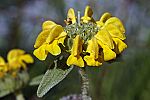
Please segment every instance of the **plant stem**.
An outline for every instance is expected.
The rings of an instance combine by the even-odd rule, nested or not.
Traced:
[[[81,76],[81,78],[82,82],[81,80],[82,84],[81,90],[82,92],[82,100],[92,100],[90,96],[89,95],[89,82],[88,77],[86,73],[85,68],[79,68],[79,73]]]
[[[16,100],[25,100],[25,99],[21,91],[17,91],[15,92]]]

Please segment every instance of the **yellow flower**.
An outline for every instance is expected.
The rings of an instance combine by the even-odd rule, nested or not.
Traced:
[[[63,44],[67,34],[64,31],[62,26],[58,25],[55,23],[51,21],[47,21],[43,23],[43,29],[42,31],[38,36],[35,43],[34,47],[36,48],[33,53],[39,60],[45,60],[47,56],[48,52],[52,54],[53,55],[59,55],[61,52],[61,50],[59,46],[60,42],[63,46]]]
[[[1,79],[8,70],[8,67],[4,59],[0,56],[0,77]]]
[[[92,18],[93,12],[91,8],[89,7],[91,6],[86,6],[84,14],[85,15],[81,18],[84,23],[87,23],[91,21],[94,22],[94,19]]]
[[[61,49],[59,46],[60,42],[65,48],[62,50],[65,50],[70,53],[70,55],[67,60],[67,62],[66,62],[68,66],[73,65],[75,65],[81,67],[85,67],[86,65],[91,66],[101,66],[104,61],[108,61],[116,58],[117,54],[119,54],[128,46],[122,41],[126,39],[125,34],[125,29],[121,21],[116,17],[112,17],[112,15],[108,12],[103,14],[99,21],[94,22],[96,21],[92,18],[93,12],[90,6],[86,6],[84,14],[84,16],[80,18],[78,18],[78,22],[77,23],[75,13],[73,8],[70,8],[67,15],[67,20],[65,20],[66,25],[64,28],[61,26],[51,21],[47,21],[43,23],[43,29],[42,31],[37,38],[34,46],[36,49],[34,50],[34,54],[37,58],[41,60],[45,60],[49,51],[52,55],[58,55],[61,53]],[[78,17],[80,16],[79,14]],[[66,39],[65,41],[63,40]]]
[[[9,72],[10,74],[11,72],[14,77],[22,66],[25,70],[26,68],[26,63],[32,63],[34,62],[32,57],[30,56],[32,55],[26,54],[25,55],[25,51],[20,49],[14,49],[10,51],[9,52],[7,56],[7,61],[9,62],[5,62],[5,61],[0,55],[0,78],[2,78],[5,74]]]
[[[4,59],[0,56],[0,71],[8,72],[6,71],[8,70],[7,65]]]
[[[80,67],[84,67],[84,62],[81,56],[80,55],[82,52],[82,47],[83,41],[78,34],[74,39],[73,41],[73,45],[71,50],[71,54],[68,58],[67,60],[67,64],[68,66],[73,65],[79,66]]]
[[[103,29],[107,30],[107,31],[111,36],[113,40],[114,46],[115,46],[114,48],[114,52],[115,50],[116,54],[120,54],[126,47],[127,49],[127,45],[122,41],[126,39],[125,35],[124,32],[125,34],[125,29],[121,21],[116,17],[112,17],[110,13],[104,13],[100,19],[100,21],[97,21],[97,25]]]
[[[102,55],[99,54],[99,48],[96,38],[91,38],[93,39],[88,41],[88,46],[86,52],[90,53],[90,55],[88,55],[84,56],[84,60],[86,61],[87,65],[92,66],[98,66],[102,65],[103,60]]]
[[[32,57],[30,56],[32,55],[26,54],[25,55],[25,51],[20,49],[14,49],[10,51],[9,52],[7,56],[8,64],[10,70],[13,69],[18,69],[22,67],[25,69],[26,68],[26,64],[24,63],[33,63],[34,61]]]

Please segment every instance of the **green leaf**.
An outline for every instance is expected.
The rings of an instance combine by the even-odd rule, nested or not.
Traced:
[[[69,67],[71,68],[65,69],[59,69],[55,67],[52,69],[47,70],[47,71],[43,77],[41,82],[38,88],[37,92],[37,96],[40,97],[44,96],[48,91],[64,79],[69,73],[73,68],[73,66]]]
[[[15,85],[14,82],[15,82],[14,79],[11,78],[11,77],[7,77],[3,79],[0,79],[0,97],[2,97],[8,95],[8,94],[13,92],[14,90]]]
[[[17,90],[24,87],[28,84],[29,80],[29,75],[27,71],[23,71],[18,73],[16,78],[15,79],[15,86],[14,90]]]
[[[8,74],[4,77],[0,79],[0,97],[2,97],[14,92],[16,90],[18,90],[27,84],[29,79],[29,75],[28,75],[27,71],[23,71],[19,73],[18,72],[17,77],[14,78],[11,74]]]
[[[39,85],[42,79],[42,78],[44,75],[43,74],[38,76],[37,76],[32,79],[29,84],[30,86]]]

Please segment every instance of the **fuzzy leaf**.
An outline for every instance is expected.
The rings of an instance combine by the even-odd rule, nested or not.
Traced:
[[[14,79],[10,78],[11,77],[6,77],[5,79],[1,79],[0,82],[0,97],[2,97],[8,95],[8,94],[13,92],[14,90],[15,85],[14,82],[15,82]]]
[[[24,86],[28,83],[29,77],[28,73],[25,71],[21,71],[23,72],[18,73],[16,78],[12,77],[14,76],[9,75],[9,74],[4,77],[0,79],[0,97],[2,97],[14,92],[14,91],[18,90]]]
[[[42,81],[41,81],[37,91],[37,96],[40,97],[44,96],[48,91],[64,79],[69,73],[73,68],[73,66],[69,67],[71,68],[65,69],[59,69],[55,67],[52,69],[48,69],[42,79]]]
[[[43,74],[38,76],[37,76],[32,79],[29,84],[30,86],[39,85],[42,79],[42,78],[44,75]]]

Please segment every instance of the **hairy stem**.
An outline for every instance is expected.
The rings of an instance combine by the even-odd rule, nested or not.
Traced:
[[[90,96],[89,95],[89,82],[88,77],[86,73],[85,68],[79,68],[79,73],[81,76],[82,88],[81,86],[82,96],[82,100],[92,100]]]

